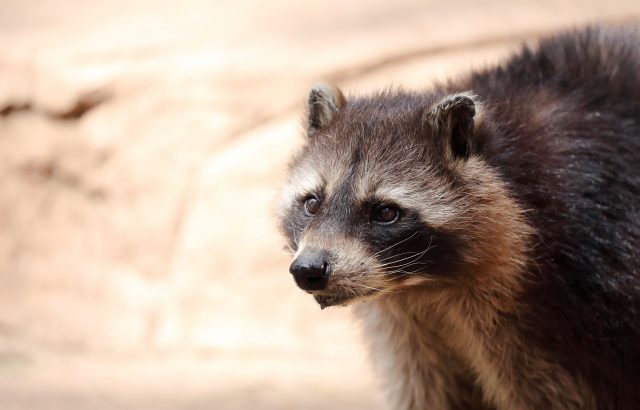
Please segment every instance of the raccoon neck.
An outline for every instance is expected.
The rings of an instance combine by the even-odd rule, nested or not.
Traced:
[[[355,314],[363,321],[374,365],[379,374],[383,376],[384,388],[389,408],[405,410],[430,409],[449,409],[450,397],[456,397],[456,374],[461,368],[460,362],[445,344],[435,326],[429,323],[424,316],[406,310],[406,301],[395,298],[387,297],[360,303],[354,307]]]
[[[448,304],[436,299],[431,291],[412,290],[403,294],[384,296],[355,306],[355,312],[364,323],[368,335],[373,361],[379,372],[384,376],[388,399],[392,408],[404,410],[465,408],[530,409],[548,408],[561,409],[594,409],[592,395],[580,380],[575,379],[524,338],[514,317],[494,310],[483,301],[470,296],[460,299],[451,294]],[[491,403],[487,408],[483,403]]]

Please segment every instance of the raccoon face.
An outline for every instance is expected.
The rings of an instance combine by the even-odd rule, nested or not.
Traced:
[[[466,93],[439,98],[403,93],[390,93],[347,101],[338,89],[324,85],[313,87],[309,95],[307,138],[306,145],[292,162],[289,181],[283,192],[280,216],[282,228],[294,257],[290,270],[298,286],[313,295],[321,307],[347,303],[359,299],[398,292],[409,286],[445,286],[455,283],[467,270],[473,256],[475,234],[466,228],[473,224],[469,196],[477,182],[465,170],[476,162],[477,142],[472,138],[476,105],[472,96]]]

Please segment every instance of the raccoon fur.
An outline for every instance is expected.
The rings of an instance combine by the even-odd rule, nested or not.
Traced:
[[[363,323],[370,341],[372,359],[382,376],[391,409],[640,409],[640,36],[634,29],[591,27],[544,39],[534,47],[526,47],[504,63],[423,92],[395,90],[346,99],[339,89],[326,85],[314,86],[309,93],[306,144],[293,159],[279,209],[282,229],[295,258],[290,268],[296,283],[324,307],[351,304]]]

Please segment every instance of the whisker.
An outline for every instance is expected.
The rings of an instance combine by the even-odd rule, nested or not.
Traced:
[[[358,282],[349,282],[348,286],[350,291],[355,295],[353,296],[361,296],[363,295],[357,293],[354,288],[357,287],[372,290],[374,290],[383,294],[395,293],[388,289],[383,289],[366,285]]]
[[[393,262],[385,265],[380,265],[387,269],[391,266],[391,269],[398,269],[404,267],[405,267],[416,261],[431,249],[435,248],[435,245],[432,246],[433,238],[431,235],[429,243],[426,249],[419,254],[421,255],[406,264],[401,266],[393,266]],[[398,261],[396,262],[401,262],[402,260]],[[403,258],[406,259],[408,258]]]
[[[382,253],[410,239],[418,233],[418,231],[414,231],[414,233],[409,236],[408,237],[403,239],[398,242],[379,251],[372,255],[374,257],[375,257]]]
[[[415,255],[419,253],[420,252],[405,252],[394,255],[392,255],[386,258],[378,260],[378,261],[383,263],[392,260],[392,259],[406,255]]]
[[[406,257],[399,260],[393,261],[389,263],[382,263],[377,266],[384,267],[389,266],[394,264],[395,263],[401,262],[408,259],[411,259],[411,255],[410,257]],[[421,257],[425,253],[432,249],[433,235],[432,236],[431,234],[429,243],[426,249],[420,253]],[[390,260],[391,258],[401,256],[406,254],[408,253],[402,253],[400,254],[391,256],[380,261],[380,262],[384,262]],[[417,251],[414,255],[418,255]]]
[[[428,251],[428,249],[421,252],[416,253],[412,253],[412,255],[404,258],[387,263],[380,264],[376,265],[380,267],[385,267],[392,266],[394,265],[410,259],[415,260],[419,259],[422,256]]]
[[[294,241],[294,244],[296,245],[296,249],[298,246],[298,241],[296,235],[296,230],[294,225],[292,224],[294,223],[290,223],[289,225],[289,229],[291,230]]]
[[[420,270],[419,268],[411,271],[395,271],[384,275],[384,276],[399,275],[394,277],[397,279],[414,274],[418,273]]]
[[[353,283],[356,285],[367,289],[379,291],[381,291],[383,290],[375,287],[368,286],[360,283]]]

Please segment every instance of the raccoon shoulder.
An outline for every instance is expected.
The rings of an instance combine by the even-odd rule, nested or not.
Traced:
[[[640,207],[640,54],[638,31],[631,29],[612,29],[593,27],[585,31],[569,33],[542,41],[536,49],[528,47],[500,67],[471,75],[462,86],[484,97],[483,104],[492,121],[483,124],[484,157],[510,188],[511,194],[527,211],[526,217],[537,233],[532,249],[529,273],[535,280],[523,298],[529,308],[522,317],[528,325],[527,337],[556,357],[568,371],[588,381],[599,403],[611,403],[612,408],[631,408],[640,397],[629,390],[625,381],[636,376],[640,353],[636,346],[640,336]],[[612,336],[615,340],[616,348],[603,345]]]

